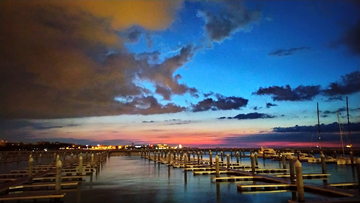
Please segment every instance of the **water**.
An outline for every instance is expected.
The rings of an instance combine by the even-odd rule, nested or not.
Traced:
[[[139,202],[143,203],[150,202],[160,203],[195,202],[214,202],[218,203],[237,202],[287,202],[292,198],[293,192],[289,191],[273,193],[264,193],[248,194],[237,192],[237,184],[251,184],[262,183],[253,181],[230,183],[225,182],[219,183],[211,182],[211,175],[198,175],[194,176],[192,172],[183,172],[183,169],[170,167],[164,164],[155,163],[146,159],[136,156],[118,156],[116,157],[110,157],[107,162],[103,165],[99,173],[94,175],[92,179],[88,175],[85,181],[81,183],[81,187],[77,190],[67,191],[64,200],[65,203],[75,202],[80,203],[103,202],[107,203],[118,202]],[[327,173],[332,173],[327,183],[348,182],[353,182],[357,180],[354,175],[356,170],[352,170],[352,166],[339,166],[336,164],[327,164]],[[281,162],[268,159],[264,160],[260,158],[258,160],[260,168],[282,168]],[[303,173],[321,173],[321,165],[303,162]],[[27,166],[26,162],[1,164],[1,174],[11,169],[20,169]],[[305,199],[313,199],[326,198],[315,194],[305,193]],[[323,184],[323,180],[304,180],[305,183],[310,183]],[[242,158],[241,163],[245,165],[250,165],[250,158]],[[236,158],[232,157],[231,162],[236,162]]]
[[[252,184],[261,183],[253,181],[230,183],[225,182],[221,183],[215,183],[211,182],[211,175],[198,175],[194,176],[192,172],[184,172],[179,168],[168,167],[167,165],[161,164],[134,156],[130,157],[126,156],[111,157],[101,170],[99,174],[93,178],[92,183],[88,179],[83,183],[81,189],[81,196],[80,201],[77,196],[77,193],[67,194],[64,202],[71,202],[77,199],[79,202],[117,202],[121,201],[126,202],[162,202],[166,203],[187,202],[219,202],[223,203],[232,202],[288,202],[292,197],[292,191],[273,193],[244,194],[237,191],[236,184]],[[335,164],[327,165],[327,172],[332,174],[328,181],[329,183],[353,181],[353,179],[350,166],[338,166]],[[303,173],[321,173],[321,166],[318,164],[303,163]],[[278,161],[266,160],[259,159],[259,166],[269,168],[281,168]],[[325,198],[314,194],[306,193],[304,198]],[[323,184],[323,180],[303,180],[306,182]],[[246,165],[250,164],[249,158],[241,158],[242,163]],[[236,158],[232,158],[232,162],[236,162]]]

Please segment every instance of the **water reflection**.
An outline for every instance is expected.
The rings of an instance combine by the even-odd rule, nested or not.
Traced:
[[[217,203],[221,203],[220,188],[220,183],[216,183],[216,193]]]

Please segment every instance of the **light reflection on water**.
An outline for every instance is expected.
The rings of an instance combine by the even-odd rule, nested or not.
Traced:
[[[159,164],[137,156],[120,156],[118,157],[110,157],[97,174],[94,173],[91,181],[89,175],[81,185],[81,190],[67,193],[64,199],[64,203],[73,202],[85,203],[98,202],[112,203],[113,202],[162,202],[166,203],[187,202],[219,202],[223,203],[230,202],[288,202],[292,197],[292,191],[273,193],[267,193],[245,194],[237,191],[236,184],[261,184],[261,182],[247,181],[232,183],[212,183],[210,179],[211,175],[198,175],[194,176],[192,172],[183,172],[183,169],[170,167],[164,164]],[[351,166],[339,166],[336,164],[327,164],[327,173],[331,174],[328,183],[347,182],[353,182],[357,180],[354,176],[356,169],[353,171]],[[274,160],[258,158],[259,168],[282,168],[281,161],[275,161]],[[22,169],[27,166],[27,162],[1,164],[1,174],[13,169]],[[303,169],[303,173],[321,173],[321,165],[302,162]],[[306,180],[305,178],[304,183],[311,183],[322,184],[323,180]],[[250,165],[250,158],[241,158],[240,160],[243,165]],[[305,199],[310,198],[320,198],[322,197],[309,193],[305,193]],[[236,162],[236,157],[232,157],[230,162]],[[208,159],[208,155],[203,155],[204,159]],[[52,158],[47,161],[51,162]]]
[[[292,197],[291,191],[276,193],[268,193],[246,194],[238,192],[235,184],[253,184],[257,183],[253,181],[230,183],[212,183],[210,179],[211,175],[198,175],[194,176],[191,172],[184,173],[182,169],[170,167],[164,164],[160,164],[137,157],[131,157],[122,156],[118,157],[111,157],[91,184],[89,178],[82,184],[81,199],[79,202],[117,202],[121,201],[126,202],[219,202],[225,203],[230,202],[288,202]],[[344,177],[352,179],[351,174],[348,173],[349,167],[339,167],[335,164],[331,165],[328,164],[328,173],[333,173],[328,182],[345,182]],[[317,164],[313,164],[303,163],[304,173],[321,173],[321,166]],[[279,168],[279,161],[265,160],[259,159],[259,165],[262,169],[265,163],[266,168]],[[77,198],[75,193],[66,195],[65,202],[71,202]],[[321,198],[321,197],[310,193],[306,193],[304,198]],[[242,163],[246,165],[250,164],[249,158],[241,158]],[[318,183],[322,184],[322,180],[305,180],[305,182]],[[236,162],[236,158],[232,158],[231,162]],[[343,174],[338,178],[336,174]]]

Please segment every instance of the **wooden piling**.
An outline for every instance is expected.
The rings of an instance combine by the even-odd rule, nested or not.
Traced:
[[[250,156],[251,162],[252,173],[254,176],[255,172],[255,164],[254,155],[252,152]]]
[[[61,184],[62,168],[62,162],[59,160],[56,164],[56,171],[55,186],[55,191],[58,195],[61,191]]]
[[[326,174],[326,169],[325,156],[322,152],[321,154],[321,159],[322,173],[325,174]]]
[[[350,151],[350,155],[351,165],[355,164],[354,163],[354,160],[353,151]]]
[[[283,169],[286,169],[286,158],[283,152],[282,155],[281,153],[282,159]]]
[[[219,157],[217,154],[215,158],[216,170],[216,177],[220,177],[219,166]]]
[[[297,159],[294,157],[290,156],[289,158],[290,178],[291,184],[294,184],[295,183],[295,179],[293,178],[295,178],[294,174],[295,176],[294,171],[294,161]]]
[[[34,160],[30,155],[30,158],[28,164],[29,171],[28,172],[28,176],[30,182],[32,180],[33,172],[33,164]]]
[[[239,153],[240,152],[236,151],[236,158],[238,164],[239,162]]]
[[[41,164],[42,159],[41,161],[42,158],[42,153],[41,155],[40,153],[39,158],[37,162],[38,165],[42,165]]]
[[[227,168],[229,171],[230,167],[230,155],[228,154],[226,155],[227,159]]]
[[[223,163],[223,159],[224,153],[225,152],[221,151],[221,160]]]
[[[82,175],[83,171],[83,158],[80,154],[79,159],[78,174],[78,175]]]
[[[212,152],[213,151],[209,150],[209,160],[211,168],[213,164],[212,161]]]
[[[303,202],[305,201],[304,196],[304,187],[302,171],[302,166],[299,160],[297,160],[295,164],[296,178],[297,188],[298,196],[298,200],[299,202]]]
[[[258,157],[256,152],[254,152],[254,155],[255,165],[258,166]]]

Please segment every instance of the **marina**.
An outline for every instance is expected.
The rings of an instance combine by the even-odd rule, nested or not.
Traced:
[[[30,165],[30,161],[22,161],[1,163],[1,189],[0,202],[15,202],[28,200],[45,201],[78,202],[95,202],[101,198],[105,198],[107,202],[114,202],[118,198],[134,202],[240,202],[300,202],[304,200],[308,202],[354,202],[359,201],[358,172],[360,159],[356,159],[353,165],[326,164],[327,170],[323,168],[321,164],[302,162],[301,180],[298,180],[296,156],[286,161],[284,167],[282,160],[278,161],[259,157],[255,161],[254,150],[245,149],[243,153],[230,150],[213,149],[214,152],[196,149],[197,150],[139,150],[129,153],[128,151],[76,152],[69,154],[59,151],[42,154],[43,163]],[[29,157],[39,161],[40,153],[34,153]],[[63,162],[61,170],[55,165],[55,160]],[[2,159],[8,155],[13,152],[2,152]],[[28,152],[18,156],[29,156]],[[298,190],[303,187],[303,193]],[[302,186],[297,184],[303,182]]]

